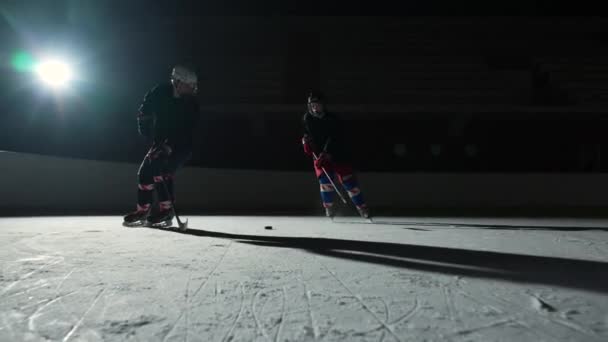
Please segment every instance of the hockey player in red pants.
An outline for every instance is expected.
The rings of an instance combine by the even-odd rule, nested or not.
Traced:
[[[364,200],[351,164],[349,152],[344,144],[344,139],[342,133],[342,127],[337,117],[331,113],[327,112],[324,105],[324,96],[319,92],[311,92],[307,100],[307,110],[303,118],[304,134],[302,141],[304,152],[314,158],[314,170],[319,181],[322,202],[327,217],[333,217],[335,213],[333,199],[336,190],[327,175],[335,179],[337,177],[348,193],[362,218],[370,218],[369,210]]]

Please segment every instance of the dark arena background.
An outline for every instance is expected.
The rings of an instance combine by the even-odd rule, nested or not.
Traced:
[[[447,2],[369,3],[305,3],[102,1],[7,1],[0,3],[0,341],[607,341],[608,333],[608,15],[584,4],[540,1],[521,3]],[[192,157],[175,174],[175,196],[162,200],[169,177],[147,186],[138,173],[151,142],[138,133],[138,113],[145,95],[156,85],[169,82],[175,65],[185,65],[198,76],[196,97],[201,116],[193,127]],[[335,189],[303,150],[304,116],[310,91],[322,91],[325,110],[340,117],[340,143],[350,152],[353,175],[334,177]],[[149,217],[162,213],[168,202],[171,227],[157,227],[146,216],[136,228],[124,216],[134,209],[149,186],[155,197]],[[338,158],[325,165],[339,170]],[[328,205],[327,192],[334,193],[333,207]]]

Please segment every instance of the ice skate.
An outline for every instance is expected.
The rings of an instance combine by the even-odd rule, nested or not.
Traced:
[[[147,210],[136,210],[124,216],[123,221],[123,226],[128,227],[139,227],[144,226],[149,215],[149,211]]]
[[[365,219],[371,219],[371,216],[368,208],[366,207],[358,207],[357,210],[360,216]]]
[[[172,226],[173,222],[173,214],[172,210],[164,210],[149,216],[146,223],[146,226],[154,228],[167,228]]]

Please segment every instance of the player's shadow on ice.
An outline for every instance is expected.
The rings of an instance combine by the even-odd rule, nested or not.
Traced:
[[[498,279],[515,282],[551,285],[608,293],[608,262],[516,254],[490,251],[482,251],[452,248],[381,242],[334,239],[328,238],[264,236],[235,234],[190,229],[179,233],[197,236],[231,239],[242,243],[266,247],[289,248],[299,249],[321,255],[363,262],[423,271],[427,271],[459,276]]]
[[[371,224],[381,226],[403,226],[404,229],[428,231],[426,228],[478,228],[500,230],[544,230],[567,231],[585,231],[589,230],[608,231],[608,226],[595,226],[573,225],[568,226],[562,225],[512,224],[495,224],[473,223],[439,222],[417,221],[413,221],[394,219],[376,219],[372,222],[367,222],[359,220],[351,220],[343,218],[335,218],[333,222],[341,224]]]
[[[430,227],[437,227],[441,228],[444,227],[451,228],[449,227],[460,228],[477,228],[501,230],[543,230],[576,231],[597,230],[608,231],[608,227],[586,226],[550,226],[528,225],[517,225],[495,224],[477,224],[455,223],[435,223],[431,222],[427,223],[421,223],[418,222],[414,223],[409,223],[417,226]],[[397,223],[400,225],[409,225],[406,223]],[[393,226],[395,223],[391,223]]]

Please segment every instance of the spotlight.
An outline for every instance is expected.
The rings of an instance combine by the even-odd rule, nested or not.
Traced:
[[[54,88],[60,88],[65,86],[72,78],[72,71],[69,66],[65,63],[61,61],[57,60],[48,60],[40,63],[36,65],[35,70],[41,80],[45,83]]]

